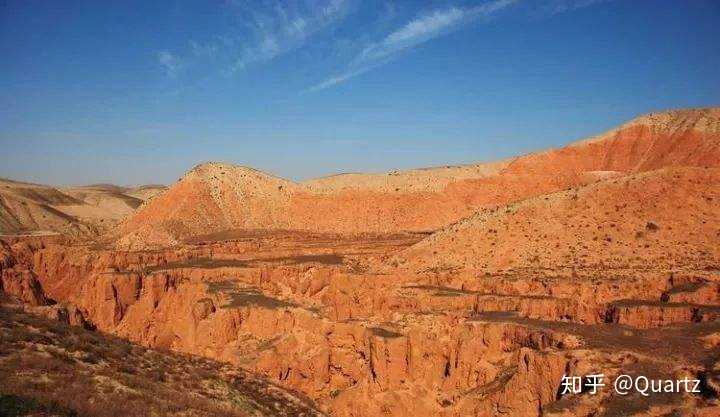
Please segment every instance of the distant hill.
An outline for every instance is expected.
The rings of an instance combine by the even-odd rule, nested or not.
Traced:
[[[72,236],[94,236],[115,225],[118,221],[132,212],[146,200],[163,191],[164,187],[156,186],[133,188],[126,188],[109,185],[100,185],[73,187],[58,189],[53,187],[4,179],[0,179],[0,234],[37,234],[60,233]]]
[[[203,164],[192,170],[160,197],[146,204],[120,225],[114,235],[120,247],[166,246],[201,235],[229,230],[286,229],[353,234],[365,233],[425,232],[438,230],[480,210],[621,176],[671,167],[720,167],[720,108],[670,111],[643,116],[601,135],[560,148],[530,154],[494,163],[397,171],[384,174],[344,174],[296,183],[248,168],[216,163]]]

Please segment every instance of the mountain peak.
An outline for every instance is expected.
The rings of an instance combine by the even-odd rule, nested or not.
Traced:
[[[649,113],[636,118],[625,124],[621,128],[640,124],[647,125],[659,130],[684,129],[692,129],[710,133],[716,133],[720,132],[720,107],[710,107],[706,108],[701,108],[679,109]]]
[[[199,164],[194,167],[185,174],[185,177],[191,176],[195,178],[199,178],[205,180],[218,180],[224,178],[232,180],[239,180],[245,177],[250,177],[258,180],[263,179],[274,181],[280,181],[290,183],[292,182],[282,178],[251,167],[222,162],[209,161]]]

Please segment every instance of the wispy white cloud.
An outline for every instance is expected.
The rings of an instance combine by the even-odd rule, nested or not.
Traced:
[[[586,7],[599,3],[606,2],[612,0],[551,0],[546,3],[544,12],[546,16],[554,15],[571,11]]]
[[[239,6],[240,14],[253,17],[247,24],[248,33],[244,35],[251,39],[235,54],[237,55],[226,69],[225,73],[229,75],[246,68],[250,64],[268,61],[298,48],[305,44],[313,35],[343,19],[351,11],[352,2],[348,0],[327,0],[305,10],[287,7],[286,2],[277,2],[270,8],[266,10],[257,10],[243,6]]]
[[[393,31],[379,41],[366,45],[350,64],[347,70],[342,74],[329,78],[322,82],[307,89],[308,92],[317,91],[339,84],[385,63],[400,53],[465,25],[471,22],[490,17],[497,12],[506,8],[517,2],[519,0],[494,0],[478,6],[465,8],[451,7],[422,15],[410,21],[403,26]]]
[[[181,59],[175,55],[167,51],[162,51],[157,54],[157,59],[167,76],[175,78],[183,67],[183,63]]]
[[[384,44],[398,44],[420,38],[429,34],[436,33],[445,28],[461,20],[466,13],[464,10],[453,7],[445,11],[437,11],[425,17],[411,21],[404,27],[390,34],[385,40]]]
[[[211,43],[201,44],[193,40],[189,41],[190,49],[195,57],[212,57],[218,52],[219,48],[219,44],[216,42]]]
[[[331,29],[338,27],[351,12],[357,9],[358,0],[315,0],[309,1],[266,0],[261,2],[250,2],[239,0],[226,0],[229,25],[207,39],[195,39],[187,41],[185,49],[160,51],[157,55],[159,66],[172,79],[180,75],[193,76],[207,80],[218,74],[232,76],[250,66],[261,64],[303,47],[329,48],[334,51],[334,66],[342,70],[303,91],[314,92],[335,86],[383,65],[424,43],[472,24],[496,18],[505,10],[528,17],[547,17],[612,0],[482,0],[474,5],[457,6],[459,0],[445,0],[446,7],[422,12],[401,24],[400,19],[416,7],[388,1],[376,9],[376,19],[360,31],[344,31],[337,38]],[[320,42],[311,41],[319,38]]]
[[[186,50],[175,53],[163,51],[158,54],[158,59],[164,71],[169,75],[175,77],[183,66],[198,68],[205,67],[217,69],[226,76],[231,76],[251,65],[269,61],[302,46],[313,36],[324,29],[342,20],[353,8],[355,0],[319,0],[308,4],[287,2],[282,0],[273,0],[260,3],[230,0],[227,4],[226,11],[230,20],[234,19],[236,23],[205,40],[194,39],[189,41]]]
[[[558,14],[572,11],[599,3],[608,2],[613,0],[492,0],[473,7],[460,7],[452,6],[421,15],[376,41],[367,43],[348,65],[345,71],[308,88],[303,92],[312,92],[322,90],[342,83],[391,61],[402,53],[424,43],[474,22],[486,20],[493,18],[500,12],[514,5],[518,5],[517,10],[526,13],[533,17],[548,17]]]
[[[362,74],[374,68],[375,66],[366,66],[353,71],[346,72],[340,75],[333,77],[329,78],[324,81],[305,90],[305,92],[313,92],[322,90],[328,88],[346,81],[354,77]],[[376,66],[380,64],[378,63]]]

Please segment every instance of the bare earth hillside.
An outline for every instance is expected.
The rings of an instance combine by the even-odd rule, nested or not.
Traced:
[[[147,348],[175,352],[162,360],[172,376],[148,385],[158,398],[135,392],[158,415],[175,414],[162,399],[181,390],[188,409],[229,406],[244,387],[227,381],[225,370],[237,368],[281,387],[309,398],[323,412],[334,417],[576,417],[659,416],[710,417],[720,413],[720,109],[696,109],[650,114],[583,142],[495,163],[370,174],[348,174],[295,183],[249,168],[216,163],[198,165],[167,190],[140,204],[129,191],[108,186],[58,191],[42,189],[3,192],[17,201],[33,201],[38,207],[94,207],[100,211],[119,212],[123,205],[138,207],[100,239],[73,239],[75,217],[48,226],[70,228],[61,235],[4,235],[0,241],[0,289],[29,312],[87,329],[99,344],[101,332]],[[67,337],[26,316],[3,310],[0,368],[14,383],[1,400],[82,409],[88,404],[62,402],[64,387],[46,389],[38,367],[23,364],[26,357],[68,372],[80,372],[102,402],[111,389],[127,397],[127,379],[112,348],[98,364],[84,364],[85,353],[66,346]],[[697,380],[697,391],[620,394],[613,389],[613,380],[623,374],[660,381]],[[198,356],[225,364],[196,360],[219,371],[212,377],[223,389],[212,389],[187,374],[201,373],[174,354]],[[579,393],[563,392],[562,376],[581,377],[602,373],[605,385],[593,395],[585,384]],[[150,376],[144,350],[134,345],[126,363],[143,384]],[[280,410],[295,410],[297,395],[272,400]],[[12,190],[36,187],[14,183]],[[201,415],[224,415],[212,409]]]
[[[77,199],[82,204],[72,205],[66,205],[62,207],[63,212],[75,216],[81,221],[99,227],[101,232],[105,232],[116,225],[121,220],[132,213],[141,205],[164,191],[167,187],[161,186],[144,186],[133,188],[120,187],[111,185],[90,185],[92,186],[72,187],[60,189],[63,193]]]
[[[718,269],[720,263],[720,168],[665,168],[660,170],[606,180],[587,186],[534,198],[481,211],[438,232],[404,252],[401,256],[420,268],[447,267],[484,271],[517,268],[536,268],[556,271],[571,268],[615,268],[642,269],[648,265],[665,265],[670,268]]]
[[[433,231],[470,215],[479,209],[508,203],[591,183],[602,179],[674,166],[697,167],[717,167],[720,160],[720,109],[704,109],[672,112],[644,116],[600,136],[559,149],[532,154],[493,164],[434,168],[378,174],[345,174],[296,184],[252,169],[212,163],[196,167],[159,199],[147,204],[120,226],[118,233],[120,247],[167,246],[206,233],[227,230],[284,229],[353,234],[369,232],[374,233],[418,232]]]
[[[0,179],[0,234],[21,234],[33,233],[37,234],[58,233],[73,236],[91,237],[108,230],[124,217],[130,214],[144,201],[164,190],[162,186],[147,186],[136,188],[125,188],[107,185],[103,185],[58,189],[47,186]]]

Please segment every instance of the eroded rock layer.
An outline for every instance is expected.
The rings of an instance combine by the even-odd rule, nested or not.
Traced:
[[[309,396],[332,416],[594,415],[633,406],[638,397],[617,397],[608,390],[597,396],[560,396],[559,391],[562,375],[602,372],[608,376],[639,371],[669,378],[685,375],[708,379],[720,352],[720,322],[716,321],[720,304],[720,275],[711,270],[694,270],[691,263],[630,273],[624,268],[553,273],[523,269],[484,274],[447,270],[412,273],[387,267],[386,259],[423,238],[417,235],[378,236],[354,239],[318,234],[274,232],[252,234],[164,250],[128,252],[21,239],[4,247],[8,260],[2,270],[4,290],[38,306],[33,311],[72,323],[117,335],[146,346],[196,354],[241,366]],[[644,413],[679,410],[683,416],[714,409],[715,392],[708,388],[703,393],[660,397],[639,408]]]
[[[662,113],[642,117],[598,137],[563,148],[491,164],[395,172],[385,175],[342,175],[298,184],[251,169],[221,164],[201,164],[166,191],[144,204],[105,240],[83,243],[60,236],[8,236],[0,242],[0,289],[25,303],[27,310],[88,329],[113,334],[139,344],[222,360],[262,375],[315,401],[327,414],[344,417],[407,416],[715,416],[720,410],[720,167],[720,110],[707,109]],[[697,379],[699,392],[618,395],[611,384],[620,373],[662,380]],[[603,373],[607,387],[596,394],[562,392],[562,376],[580,376]]]

